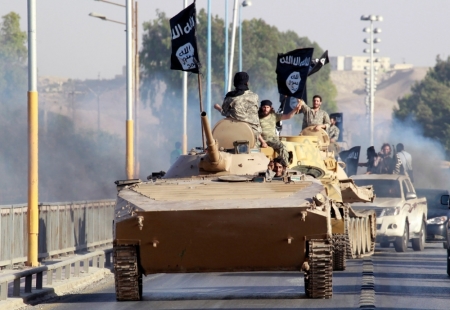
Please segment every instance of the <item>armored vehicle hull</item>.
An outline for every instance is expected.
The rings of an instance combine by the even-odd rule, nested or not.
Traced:
[[[207,153],[192,152],[179,158],[163,177],[156,175],[147,183],[137,180],[117,181],[118,193],[114,226],[114,258],[116,294],[118,300],[140,300],[142,296],[142,276],[155,273],[203,272],[226,271],[264,271],[287,270],[304,272],[306,296],[313,298],[330,298],[332,294],[332,271],[345,269],[345,257],[359,257],[372,254],[375,237],[373,224],[375,213],[354,212],[346,201],[370,201],[374,199],[371,188],[358,188],[349,179],[337,177],[342,174],[335,160],[322,154],[315,137],[303,138],[299,141],[287,142],[290,148],[296,150],[297,171],[290,171],[281,177],[268,179],[265,170],[269,161],[265,154],[251,147],[255,141],[245,141],[225,135],[230,129],[223,130],[222,126],[232,126],[235,121],[220,121],[214,129],[228,139],[225,150],[219,147],[221,141],[215,140],[204,112],[202,120],[207,142]],[[249,132],[240,122],[239,128]]]
[[[116,247],[131,247],[137,254],[136,262],[140,279],[141,274],[188,272],[279,270],[291,270],[300,271],[305,262],[312,261],[319,262],[308,259],[307,243],[312,239],[321,239],[321,251],[324,251],[321,264],[327,262],[330,267],[328,271],[324,270],[323,278],[328,279],[328,284],[321,290],[311,292],[312,297],[331,297],[332,257],[330,207],[327,202],[322,206],[317,206],[312,199],[324,189],[321,183],[313,179],[295,182],[274,181],[269,183],[247,182],[224,182],[215,177],[208,177],[203,179],[195,180],[177,179],[135,184],[120,191],[116,207],[116,219],[114,237]],[[119,299],[128,299],[119,295],[125,290],[119,284],[117,288]],[[313,278],[310,282],[312,286],[317,279]],[[137,279],[136,291],[141,280]]]

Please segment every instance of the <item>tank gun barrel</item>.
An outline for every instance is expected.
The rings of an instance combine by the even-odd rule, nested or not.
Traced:
[[[205,132],[208,155],[209,158],[211,163],[215,163],[219,162],[220,158],[220,153],[218,149],[218,144],[216,140],[214,139],[206,112],[203,111],[201,114],[201,119],[204,132]]]

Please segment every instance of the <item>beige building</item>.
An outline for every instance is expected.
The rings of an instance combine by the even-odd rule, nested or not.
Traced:
[[[366,56],[331,56],[329,58],[332,71],[364,71],[364,67],[370,66],[368,62],[370,57]],[[380,61],[374,62],[375,66],[385,70],[390,70],[390,57],[374,57]]]

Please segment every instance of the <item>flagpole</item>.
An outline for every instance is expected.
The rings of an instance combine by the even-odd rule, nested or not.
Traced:
[[[200,75],[200,71],[197,75],[198,75],[199,94],[200,112],[202,113],[204,112],[202,98],[202,87]],[[206,150],[206,148],[205,137],[202,123],[201,123],[202,141],[203,149]]]
[[[229,68],[228,59],[228,31],[229,33],[228,24],[228,0],[225,0],[225,33],[224,56],[225,54],[224,61],[224,69],[225,67],[224,74],[224,94],[225,96],[228,91],[228,72]]]
[[[238,0],[235,0],[233,11],[233,22],[232,35],[230,53],[229,69],[227,91],[231,91],[232,80],[233,64],[234,54],[235,42],[236,32],[237,14],[238,4]]]
[[[206,100],[206,110],[207,114],[211,121],[211,66],[211,50],[212,52],[211,43],[211,9],[211,0],[208,0],[207,5],[207,75],[207,79]]]

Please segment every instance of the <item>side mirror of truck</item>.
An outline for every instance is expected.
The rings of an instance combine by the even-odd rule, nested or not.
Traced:
[[[406,200],[415,199],[417,198],[417,195],[415,193],[411,192],[410,192],[406,194]]]
[[[441,204],[444,205],[449,205],[449,198],[450,196],[448,195],[442,195],[441,198]]]

